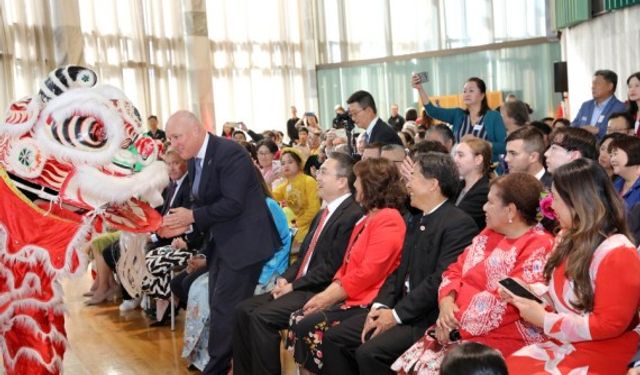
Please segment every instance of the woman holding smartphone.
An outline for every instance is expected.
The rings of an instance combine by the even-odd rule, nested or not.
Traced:
[[[547,285],[532,285],[530,289],[547,301],[547,306],[505,291],[501,292],[505,300],[518,309],[521,316],[530,326],[541,328],[550,339],[542,343],[526,346],[506,359],[510,374],[566,374],[570,373],[591,374],[625,374],[628,363],[638,348],[638,335],[634,330],[638,323],[638,309],[640,305],[640,257],[631,241],[625,218],[624,205],[605,172],[596,162],[586,159],[578,159],[555,170],[553,174],[553,208],[561,228],[555,248],[543,270]]]
[[[463,99],[466,109],[458,108],[441,108],[432,104],[419,75],[415,74],[412,77],[412,85],[418,92],[427,114],[431,117],[452,125],[456,143],[471,136],[487,140],[492,144],[493,161],[497,161],[500,155],[506,152],[506,131],[500,112],[490,110],[486,94],[486,83],[478,77],[472,77],[468,79],[463,88]]]

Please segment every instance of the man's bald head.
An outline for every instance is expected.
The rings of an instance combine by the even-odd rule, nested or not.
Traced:
[[[191,129],[195,127],[201,128],[204,132],[204,128],[196,116],[192,112],[184,110],[180,110],[171,115],[168,120],[166,126],[167,130],[171,127],[178,127],[186,129]]]
[[[182,159],[186,160],[195,157],[203,143],[207,133],[198,118],[191,112],[185,110],[181,110],[170,116],[166,125],[166,130],[167,138],[171,144],[172,148],[176,150]]]

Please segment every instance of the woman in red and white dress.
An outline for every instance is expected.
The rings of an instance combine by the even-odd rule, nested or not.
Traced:
[[[580,159],[554,170],[552,191],[554,202],[552,206],[562,230],[544,271],[549,286],[533,285],[530,289],[547,300],[548,306],[503,292],[505,299],[518,308],[523,319],[535,326],[542,328],[550,340],[523,348],[507,359],[510,374],[624,374],[628,363],[637,350],[638,336],[634,329],[638,323],[638,309],[640,305],[640,257],[629,239],[623,203],[613,187],[605,171],[595,162],[585,159]]]
[[[486,229],[480,233],[458,259],[456,263],[451,264],[444,273],[439,292],[440,313],[435,325],[427,330],[426,334],[392,364],[392,369],[402,374],[438,374],[441,361],[451,346],[451,340],[459,336],[459,340],[476,342],[495,348],[506,356],[528,344],[545,340],[541,330],[535,329],[520,319],[517,309],[501,299],[498,293],[498,281],[508,277],[522,278],[532,283],[542,281],[542,270],[553,245],[553,237],[538,225],[536,219],[539,196],[543,189],[542,183],[532,176],[524,173],[513,173],[491,181],[487,204],[483,207],[486,214]]]

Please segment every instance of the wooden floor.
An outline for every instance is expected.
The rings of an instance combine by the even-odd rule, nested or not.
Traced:
[[[66,318],[66,327],[68,335],[69,347],[64,360],[64,375],[87,375],[100,374],[111,375],[156,374],[195,374],[187,369],[186,362],[181,358],[183,323],[184,312],[178,319],[176,330],[171,332],[170,327],[149,327],[149,322],[143,311],[139,309],[122,314],[118,309],[120,300],[97,306],[86,306],[82,294],[89,289],[91,282],[88,272],[83,278],[63,281],[63,287],[68,314]]]
[[[178,317],[175,331],[171,331],[169,326],[163,327],[149,327],[149,322],[143,311],[139,309],[125,313],[119,312],[118,307],[121,300],[114,301],[98,306],[86,306],[82,294],[90,288],[91,280],[88,272],[81,278],[66,280],[62,283],[68,312],[66,316],[66,324],[69,346],[64,359],[63,370],[64,375],[90,375],[177,374],[199,374],[199,371],[188,371],[186,361],[181,358],[183,338],[184,311]],[[282,349],[281,356],[283,367],[283,374],[296,374],[296,369],[290,354]],[[4,374],[0,355],[0,374]]]

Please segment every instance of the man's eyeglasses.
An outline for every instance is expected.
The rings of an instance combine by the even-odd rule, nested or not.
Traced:
[[[559,143],[552,143],[549,148],[552,151],[560,151],[568,152],[572,151],[572,150]]]
[[[364,111],[364,108],[363,110],[355,111],[356,110],[351,110],[350,109],[349,114],[353,120],[353,118],[354,118],[360,113]]]
[[[317,172],[317,175],[320,176],[333,176],[337,178],[343,177],[345,177],[338,174],[335,174],[329,173],[327,169],[320,168]]]

